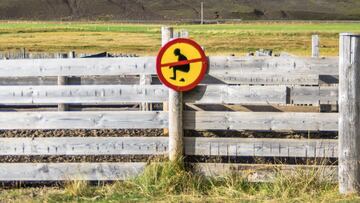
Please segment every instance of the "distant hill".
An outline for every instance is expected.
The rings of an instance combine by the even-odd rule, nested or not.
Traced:
[[[0,19],[46,20],[133,20],[170,20],[199,19],[200,13],[200,2],[205,1],[205,17],[210,20],[233,19],[242,19],[247,20],[251,19],[268,20],[360,20],[360,0],[0,0]]]

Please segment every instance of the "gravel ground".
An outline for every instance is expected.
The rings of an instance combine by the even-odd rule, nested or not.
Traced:
[[[160,137],[165,136],[162,129],[134,129],[132,130],[12,130],[0,131],[0,137],[14,138],[37,137]],[[190,137],[229,137],[252,138],[291,138],[298,139],[302,138],[323,139],[336,139],[338,136],[337,132],[269,132],[247,131],[203,131],[185,130],[184,135]]]
[[[140,130],[134,129],[136,130],[12,130],[0,131],[0,137],[14,138],[27,137],[157,137],[164,136],[162,129],[158,129]]]

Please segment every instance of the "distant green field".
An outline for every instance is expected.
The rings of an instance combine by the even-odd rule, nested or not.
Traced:
[[[22,48],[37,52],[66,52],[70,50],[89,53],[94,52],[107,51],[119,53],[135,53],[141,55],[155,55],[160,47],[160,31],[161,25],[147,24],[136,24],[68,22],[46,22],[4,21],[0,23],[0,51],[5,51]],[[316,33],[320,35],[321,41],[321,54],[325,56],[333,56],[338,54],[338,34],[342,32],[360,32],[360,23],[296,22],[254,22],[235,24],[191,25],[173,25],[177,30],[185,29],[189,31],[190,37],[194,39],[204,46],[209,55],[230,54],[242,55],[249,52],[259,49],[272,49],[276,52],[287,52],[299,55],[309,55],[311,47],[311,35]]]

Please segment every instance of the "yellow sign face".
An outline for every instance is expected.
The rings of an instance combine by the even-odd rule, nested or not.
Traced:
[[[203,51],[199,45],[192,41],[187,39],[177,39],[172,41],[163,48],[158,57],[157,65],[157,69],[158,75],[160,79],[163,83],[169,87],[178,91],[187,91],[195,87],[202,79],[205,73],[206,73],[207,63],[206,57]]]

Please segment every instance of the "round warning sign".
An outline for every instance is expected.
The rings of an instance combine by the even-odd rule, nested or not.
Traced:
[[[207,70],[207,64],[208,66],[207,58],[202,48],[195,42],[193,40],[181,38],[178,38],[171,41],[164,46],[160,51],[157,57],[157,74],[161,82],[168,87],[176,91],[188,91],[194,88],[201,82],[205,75]]]

